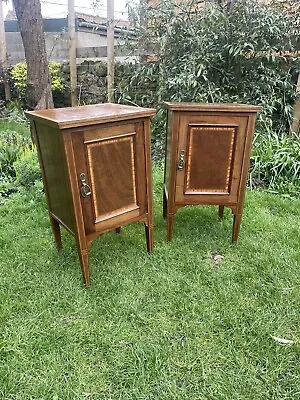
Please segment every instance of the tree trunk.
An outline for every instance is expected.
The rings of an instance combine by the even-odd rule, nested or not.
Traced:
[[[36,109],[53,108],[53,101],[48,64],[44,34],[40,0],[13,0],[13,2],[18,21],[24,47],[27,66],[28,104],[28,109]]]

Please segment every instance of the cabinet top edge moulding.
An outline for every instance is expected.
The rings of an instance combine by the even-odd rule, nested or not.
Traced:
[[[195,111],[224,112],[235,112],[233,113],[242,112],[248,112],[246,113],[252,112],[256,113],[263,109],[259,106],[249,104],[227,103],[200,103],[188,102],[184,103],[176,102],[163,102],[166,108],[173,111],[186,111],[191,112]]]
[[[26,112],[27,116],[32,116],[36,120],[40,120],[45,124],[56,127],[60,129],[66,129],[80,127],[89,125],[100,124],[145,117],[149,117],[155,114],[156,110],[154,109],[132,106],[110,103],[102,103],[104,104],[99,104],[71,107],[51,109],[31,111]]]

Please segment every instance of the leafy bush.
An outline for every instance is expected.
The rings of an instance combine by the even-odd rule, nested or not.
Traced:
[[[37,153],[35,148],[31,150],[26,149],[20,158],[19,158],[14,162],[14,166],[16,177],[15,181],[16,185],[24,186],[28,188],[34,185],[36,181],[41,181],[41,173],[38,161]]]
[[[27,67],[26,63],[17,63],[11,70],[10,74],[15,87],[19,95],[20,100],[24,103],[26,98],[27,92]],[[51,80],[51,87],[54,94],[61,93],[65,88],[65,84],[62,72],[61,71],[59,63],[50,60],[49,65],[49,69]]]
[[[283,193],[287,193],[295,195],[300,195],[300,142],[297,138],[291,137],[281,137],[273,133],[268,136],[257,137],[253,149],[251,161],[252,161],[252,165],[250,177],[250,181],[252,186],[262,185],[268,187],[275,192]]]
[[[177,101],[218,102],[234,102],[258,104],[263,106],[263,111],[259,117],[260,126],[272,128],[278,132],[287,130],[292,117],[292,111],[296,93],[295,78],[299,69],[299,61],[289,55],[295,50],[300,33],[295,24],[297,14],[291,11],[287,12],[282,7],[260,4],[257,0],[218,1],[206,1],[204,7],[202,2],[175,2],[171,0],[162,0],[155,6],[146,10],[130,11],[136,25],[137,35],[137,43],[143,51],[153,49],[155,61],[137,65],[132,81],[123,89],[123,97],[129,97],[132,82],[140,82],[141,87],[150,80],[157,82],[157,88],[154,92],[146,91],[144,97],[131,99],[139,104],[153,103],[153,95],[159,104],[162,100]],[[148,27],[143,23],[147,11]]]
[[[29,122],[25,115],[23,110],[19,101],[12,101],[7,105],[6,106],[4,101],[0,100],[0,119],[6,121],[24,125],[29,125]]]
[[[36,149],[32,143],[30,136],[24,136],[16,131],[7,129],[0,131],[0,196],[7,197],[13,192],[17,191],[20,186],[28,187],[33,186],[36,182],[41,180],[41,174],[38,162]]]
[[[54,93],[55,92],[63,92],[63,91],[65,88],[65,84],[62,73],[61,72],[61,67],[59,63],[58,62],[50,61],[49,64],[49,69],[51,80],[51,87]]]
[[[0,173],[8,176],[15,177],[14,162],[19,159],[26,149],[30,149],[32,147],[31,138],[23,136],[17,132],[12,130],[4,130],[0,132]]]
[[[273,0],[272,4],[262,4],[255,0],[217,1],[195,2],[161,0],[157,5],[142,9],[131,9],[131,16],[136,27],[137,39],[132,46],[133,52],[136,46],[151,55],[152,62],[136,63],[131,82],[121,88],[120,100],[130,100],[142,106],[157,106],[157,114],[153,121],[153,149],[162,155],[165,129],[165,114],[160,105],[163,100],[174,101],[247,103],[261,105],[264,109],[258,116],[257,127],[260,133],[260,139],[257,136],[252,158],[251,181],[252,186],[260,184],[279,192],[299,193],[299,140],[287,137],[292,117],[293,107],[296,97],[296,79],[300,69],[299,59],[292,56],[299,44],[300,34],[297,8],[290,7],[286,9],[283,2]],[[133,85],[139,85],[144,93],[141,97],[139,92],[132,94]],[[153,90],[146,90],[149,81]],[[289,5],[297,4],[294,0],[290,0]]]
[[[2,173],[0,173],[0,196],[6,198],[4,197],[8,197],[13,193],[17,191],[17,189],[12,178]]]

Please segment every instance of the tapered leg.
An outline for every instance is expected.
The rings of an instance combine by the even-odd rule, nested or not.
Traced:
[[[87,287],[91,286],[90,285],[90,277],[89,268],[88,253],[88,249],[90,248],[92,241],[87,241],[86,238],[80,235],[76,237],[76,242],[78,254],[80,262],[83,279],[84,282]]]
[[[166,219],[167,215],[167,201],[165,191],[163,193],[163,218]]]
[[[58,252],[59,251],[62,249],[62,244],[61,235],[60,226],[57,220],[50,216],[50,220],[53,234],[55,241]]]
[[[121,233],[121,227],[119,227],[115,229],[116,233],[119,234]]]
[[[167,217],[167,241],[171,241],[172,237],[172,231],[174,218],[174,214],[170,214],[170,212]]]
[[[222,219],[224,215],[224,206],[219,206],[219,214],[218,214],[220,219]]]
[[[235,243],[238,239],[238,238],[240,227],[242,215],[240,214],[236,214],[238,215],[234,215],[234,219],[232,235],[232,243]]]
[[[88,288],[90,285],[90,276],[89,269],[88,254],[88,250],[86,249],[80,249],[78,246],[78,253],[80,261],[83,278],[85,284]]]
[[[149,253],[153,251],[154,245],[154,229],[153,225],[147,225],[145,222],[145,231],[147,247],[147,250]]]

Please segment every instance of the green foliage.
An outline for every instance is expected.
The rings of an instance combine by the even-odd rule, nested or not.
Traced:
[[[10,74],[13,81],[14,85],[18,92],[20,96],[20,97],[24,97],[26,92],[27,86],[27,67],[26,63],[17,63],[12,69]]]
[[[40,181],[41,177],[35,146],[32,143],[29,133],[28,127],[21,124],[16,124],[8,120],[0,122],[0,196],[4,197],[8,196],[22,186],[29,187],[34,185],[36,181]],[[9,110],[1,110],[7,116],[11,115]],[[8,128],[11,126],[15,126],[16,130]],[[18,115],[17,110],[12,112]]]
[[[41,173],[36,150],[34,147],[32,150],[27,148],[22,155],[22,156],[17,159],[13,164],[16,176],[15,183],[18,186],[30,187],[34,185],[36,181],[41,181]]]
[[[159,64],[155,62],[145,64],[136,64],[132,63],[124,64],[117,64],[116,75],[116,97],[120,103],[137,104],[141,106],[156,107],[158,102],[158,92],[157,94],[159,78]]]
[[[51,80],[51,87],[54,93],[55,92],[63,92],[63,91],[65,88],[65,83],[63,79],[63,76],[61,72],[61,66],[58,62],[50,61],[49,64],[49,69]]]
[[[131,45],[133,52],[136,46],[150,54],[156,54],[153,62],[136,63],[132,78],[128,85],[122,88],[122,100],[129,98],[135,103],[145,106],[157,106],[158,112],[152,123],[153,149],[158,154],[162,154],[165,130],[165,114],[161,108],[161,100],[175,101],[247,103],[261,105],[263,109],[258,116],[257,126],[262,140],[257,140],[252,160],[251,185],[260,182],[274,190],[298,193],[299,187],[299,155],[299,141],[284,137],[290,128],[294,103],[296,98],[296,79],[300,69],[300,62],[293,54],[299,44],[300,34],[297,8],[290,7],[286,8],[280,1],[273,1],[272,6],[259,3],[255,0],[217,1],[195,2],[162,0],[156,6],[142,9],[132,9],[130,14],[136,27],[137,41]],[[132,86],[137,84],[143,89],[143,97],[138,93],[131,94]],[[150,81],[154,90],[145,89]],[[273,138],[268,136],[272,130]],[[145,19],[149,23],[145,27]],[[291,5],[297,3],[290,1]]]
[[[270,190],[281,193],[287,193],[294,196],[300,196],[300,140],[296,138],[287,136],[281,137],[273,133],[269,136],[263,135],[260,137],[257,136],[253,149],[252,156],[252,167],[250,179],[252,185],[263,185],[269,187]]]
[[[27,90],[27,63],[18,63],[12,68],[10,73],[12,80],[22,102],[26,98]],[[51,87],[54,94],[62,93],[66,86],[65,83],[62,72],[61,71],[60,64],[51,60],[49,63],[49,69],[51,81]]]
[[[19,159],[26,149],[30,149],[32,145],[31,144],[31,139],[22,135],[16,131],[10,130],[4,130],[0,132],[0,173],[10,176],[15,177],[14,162]]]
[[[14,183],[14,180],[9,176],[2,173],[0,173],[0,199],[1,197],[3,198],[8,197],[13,193],[17,191],[17,189]]]
[[[206,2],[204,9],[202,1],[197,5],[193,2],[175,2],[171,0],[163,0],[155,7],[147,10],[148,28],[143,27],[142,18],[143,12],[132,13],[137,29],[137,43],[143,51],[153,49],[157,59],[154,63],[137,66],[134,78],[143,84],[150,77],[159,84],[155,95],[157,100],[209,102],[234,102],[258,104],[263,105],[263,111],[260,116],[260,122],[265,126],[271,127],[277,131],[285,131],[291,120],[292,107],[296,96],[294,79],[299,69],[299,62],[285,52],[294,52],[300,33],[294,26],[296,15],[280,8],[263,5],[254,0],[238,0],[231,3],[230,7],[222,7],[222,2]],[[145,94],[149,99],[149,92]]]
[[[9,122],[12,126],[14,123],[19,130],[20,130],[20,125],[28,126],[29,122],[25,115],[23,110],[21,107],[21,103],[17,100],[12,101],[7,105],[5,105],[4,101],[0,101],[0,122],[1,120],[7,122]],[[24,127],[23,132],[27,130],[28,131],[26,127]],[[1,124],[0,127],[1,129]]]

